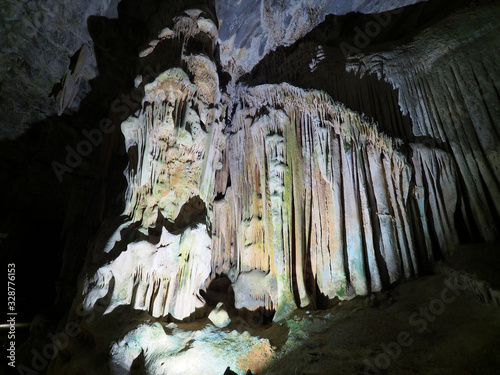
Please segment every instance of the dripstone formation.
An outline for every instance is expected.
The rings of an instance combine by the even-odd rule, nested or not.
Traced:
[[[169,69],[144,86],[145,93],[140,111],[121,124],[130,161],[125,173],[128,183],[124,220],[105,243],[97,242],[83,278],[83,308],[92,309],[99,299],[109,295],[108,313],[121,304],[146,311],[153,316],[182,320],[193,316],[205,303],[200,294],[215,277],[228,276],[233,286],[236,308],[261,308],[274,312],[274,321],[282,320],[298,307],[317,306],[317,294],[332,298],[347,299],[380,291],[383,287],[419,274],[419,269],[433,263],[431,231],[445,248],[457,242],[453,216],[457,202],[456,171],[449,155],[439,149],[413,145],[413,161],[401,149],[403,141],[385,135],[373,124],[320,91],[305,90],[285,84],[250,87],[238,85],[230,95],[221,91],[216,65],[212,58],[217,30],[213,21],[204,17],[201,10],[191,9],[176,18],[174,30],[162,34],[182,39],[182,66]],[[199,42],[199,50],[190,50],[191,40]],[[424,210],[429,204],[436,208],[430,212]],[[446,190],[434,188],[446,185]],[[155,53],[152,46],[147,54]]]
[[[275,352],[269,341],[246,335],[239,344],[230,333],[211,326],[199,331],[182,330],[176,325],[208,316],[214,305],[222,317],[221,329],[245,314],[254,313],[260,322],[278,324],[299,308],[326,309],[335,301],[370,295],[427,272],[437,259],[448,254],[465,239],[499,240],[496,221],[500,216],[500,172],[498,156],[500,112],[498,71],[487,70],[480,61],[494,62],[499,53],[498,26],[490,21],[500,15],[498,6],[479,7],[470,26],[462,22],[470,16],[462,10],[419,33],[411,42],[378,53],[368,49],[342,59],[342,70],[384,81],[399,91],[383,109],[378,122],[334,98],[341,88],[329,92],[288,81],[252,84],[267,76],[263,54],[301,39],[309,30],[298,29],[280,34],[271,24],[302,25],[296,13],[274,19],[264,0],[259,31],[248,32],[246,45],[243,35],[219,35],[220,23],[231,19],[223,2],[220,20],[209,6],[187,8],[163,24],[156,38],[138,54],[145,67],[164,66],[152,76],[146,72],[135,79],[136,89],[144,93],[137,110],[120,124],[128,160],[124,211],[120,217],[109,218],[91,243],[67,320],[76,323],[81,333],[50,363],[50,374],[149,374],[222,373],[229,363],[233,371],[258,371]],[[304,63],[310,76],[331,65],[339,68],[339,47],[326,43],[312,46],[311,40],[299,41],[293,49],[277,51],[273,58],[282,59],[284,71]],[[77,68],[65,76],[76,85],[90,47],[84,45],[77,60]],[[73,101],[76,93],[68,85],[59,98],[61,114]],[[175,46],[174,59],[160,65],[166,45]],[[307,56],[307,64],[295,59],[304,49],[316,51],[314,62]],[[225,361],[214,341],[230,342]],[[478,22],[484,25],[470,37],[461,37]],[[320,17],[312,11],[309,16],[316,26]],[[257,347],[262,358],[252,362]],[[198,363],[189,357],[207,358]],[[241,58],[232,63],[233,53]],[[350,11],[338,9],[336,15]]]

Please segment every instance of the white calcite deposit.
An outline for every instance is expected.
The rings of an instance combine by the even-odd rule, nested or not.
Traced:
[[[349,62],[351,71],[378,73],[400,90],[400,106],[413,119],[415,137],[425,136],[435,141],[428,143],[404,141],[381,132],[382,124],[377,124],[318,90],[307,90],[285,83],[251,86],[241,83],[220,87],[223,75],[215,57],[220,36],[216,22],[200,9],[191,9],[175,17],[172,25],[158,33],[161,40],[180,39],[179,66],[167,68],[150,82],[136,82],[144,91],[140,109],[121,124],[130,164],[124,172],[127,182],[124,213],[121,222],[107,225],[90,251],[70,317],[74,317],[78,307],[96,317],[90,322],[78,321],[87,338],[96,342],[94,351],[106,354],[111,374],[222,374],[228,366],[240,372],[261,367],[240,362],[257,346],[261,357],[271,356],[270,343],[243,333],[228,332],[236,321],[234,314],[258,313],[282,324],[297,308],[320,309],[334,301],[369,295],[419,275],[433,265],[437,254],[450,254],[460,242],[459,229],[476,227],[485,240],[498,238],[493,219],[498,212],[498,105],[473,104],[458,99],[459,93],[469,98],[471,87],[460,77],[482,77],[482,70],[471,58],[466,66],[445,55],[438,57],[446,68],[428,68],[405,49],[396,56],[369,55],[353,57]],[[193,332],[177,330],[171,321],[186,323],[205,316],[214,324]],[[270,35],[263,51],[299,36]],[[103,322],[128,322],[122,331],[109,333]],[[477,78],[478,91],[495,99],[493,89]],[[155,40],[143,55],[153,59],[162,42]],[[214,291],[209,288],[214,279],[227,281],[228,288]],[[222,40],[223,65],[227,63],[227,47],[235,41]],[[274,22],[262,1],[263,22]],[[320,52],[315,70],[329,57]],[[465,113],[485,121],[469,121]],[[206,296],[222,295],[216,302]],[[481,132],[492,137],[475,137]],[[485,188],[491,196],[480,195]],[[209,307],[217,305],[208,316]]]

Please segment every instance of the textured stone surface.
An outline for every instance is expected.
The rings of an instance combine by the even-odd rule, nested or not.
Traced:
[[[198,292],[205,287],[206,282],[210,275],[211,241],[204,225],[200,224],[197,228],[189,229],[178,235],[172,235],[164,229],[159,243],[154,245],[144,241],[129,244],[126,250],[108,264],[98,269],[94,276],[85,281],[83,306],[87,309],[92,309],[99,299],[109,295],[110,297],[105,313],[110,313],[117,307],[121,305],[129,305],[135,309],[148,311],[152,316],[157,317],[171,316],[180,320],[186,318],[198,308],[204,307]]]
[[[418,35],[411,44],[390,52],[360,55],[351,59],[348,69],[364,74],[372,72],[399,89],[399,103],[403,112],[409,114],[413,122],[413,132],[415,136],[426,137],[436,144],[441,144],[451,153],[463,183],[463,192],[468,203],[461,208],[466,216],[473,217],[479,237],[489,242],[499,237],[497,219],[500,214],[500,161],[499,157],[500,127],[500,99],[498,93],[500,89],[500,71],[494,61],[498,60],[500,45],[497,36],[499,27],[500,8],[494,3],[482,3],[475,7],[462,9]]]
[[[107,361],[102,361],[102,354],[97,350],[90,350],[83,341],[71,343],[71,349],[75,354],[70,362],[59,359],[51,363],[51,373],[76,373],[88,375],[102,375],[109,374],[118,375],[138,373],[152,375],[175,375],[194,374],[221,375],[229,367],[238,374],[245,374],[249,370],[256,372],[265,367],[274,354],[268,339],[253,337],[247,332],[223,331],[209,324],[192,329],[186,327],[182,328],[173,323],[167,324],[159,322],[145,321],[146,315],[122,314],[114,315],[115,320],[103,318],[99,324],[93,324],[89,330],[99,343],[100,349],[106,352]]]
[[[68,108],[74,109],[78,108],[79,100],[91,90],[88,81],[97,75],[96,59],[93,53],[93,44],[87,29],[87,19],[93,15],[113,15],[116,11],[117,2],[112,0],[87,0],[75,2],[53,0],[45,1],[26,1],[2,0],[0,4],[1,13],[0,36],[0,44],[2,48],[0,55],[0,117],[0,138],[8,137],[13,139],[23,133],[31,123]],[[81,59],[79,67],[71,66],[71,60],[73,56],[77,61],[78,51],[82,48],[87,51],[86,57]],[[69,82],[71,75],[68,70],[74,70],[73,82]],[[52,91],[58,98],[49,97]],[[59,90],[66,90],[66,93],[58,94]],[[61,87],[53,86],[61,82]]]
[[[235,112],[224,155],[223,168],[217,172],[216,187],[220,199],[214,202],[213,243],[213,267],[215,272],[233,275],[257,269],[276,277],[277,297],[268,299],[264,307],[277,310],[275,319],[280,319],[297,307],[317,303],[316,293],[343,299],[378,291],[385,285],[419,274],[419,267],[433,261],[431,241],[424,243],[420,250],[417,244],[421,236],[428,238],[436,232],[441,245],[451,247],[457,242],[453,221],[457,198],[454,167],[447,155],[431,149],[414,151],[414,157],[420,156],[421,162],[435,165],[422,167],[409,161],[400,150],[401,141],[379,133],[376,127],[357,114],[334,102],[322,92],[303,90],[283,84],[258,86],[254,88],[241,87],[238,92],[239,104]],[[435,215],[445,215],[444,221],[438,221],[426,211],[418,211],[417,207],[433,205]],[[422,180],[433,181],[426,188],[445,183],[447,190],[419,191],[424,188]],[[439,170],[446,173],[443,181],[437,181],[436,163],[440,162]],[[244,301],[246,297],[236,295],[243,288],[234,289],[236,301]],[[432,229],[428,224],[431,220],[435,223]],[[425,178],[417,177],[424,170]]]
[[[90,16],[103,16],[110,19],[117,18],[119,0],[88,0],[76,2],[12,0],[1,0],[0,5],[2,12],[0,27],[0,44],[2,48],[0,55],[0,122],[0,139],[7,137],[13,139],[19,136],[34,122],[55,114],[70,113],[78,109],[80,102],[91,90],[89,81],[98,74],[93,41],[89,35],[88,22]],[[249,71],[265,54],[278,46],[291,44],[321,22],[326,14],[343,14],[354,11],[365,13],[379,12],[415,3],[422,0],[365,1],[352,2],[336,1],[325,1],[315,2],[307,1],[278,3],[265,0],[257,4],[244,2],[216,1],[217,15],[220,20],[221,56],[222,64],[235,80],[242,74]],[[200,20],[198,27],[210,32],[215,44],[218,34],[217,27]],[[77,73],[73,71],[81,48],[89,47],[87,57],[79,61],[83,64]],[[148,51],[144,50],[144,56],[151,52],[151,46]],[[164,30],[163,38],[169,33]]]
[[[321,91],[305,90],[286,84],[249,87],[244,84],[235,85],[229,97],[219,89],[219,80],[212,54],[216,35],[211,22],[201,10],[192,9],[175,18],[172,33],[162,31],[163,38],[180,37],[183,41],[181,67],[169,69],[144,86],[145,93],[140,111],[125,121],[122,126],[130,162],[125,174],[128,182],[124,213],[131,221],[121,225],[106,246],[94,248],[94,269],[90,268],[83,291],[85,308],[91,310],[99,299],[111,292],[112,298],[108,311],[121,304],[148,310],[153,316],[169,316],[180,320],[192,317],[202,305],[197,303],[197,289],[204,289],[216,275],[227,275],[233,284],[236,308],[275,311],[274,320],[284,319],[298,307],[323,306],[326,299],[350,299],[357,295],[369,295],[399,281],[417,276],[442,253],[449,254],[459,242],[455,212],[463,205],[456,164],[451,153],[436,146],[408,143],[380,132],[381,124],[374,124]],[[134,246],[152,259],[153,276],[136,283],[126,279],[125,274],[143,275],[135,266]],[[174,261],[153,261],[154,246],[162,247],[179,242],[164,254],[183,254],[186,264],[176,266]],[[190,227],[196,224],[201,237],[195,237],[196,247],[184,251],[178,235],[189,237]],[[135,284],[140,285],[139,304],[129,295]],[[185,283],[175,274],[189,271],[192,281]],[[209,269],[203,262],[207,259],[206,250],[197,250],[199,245],[211,252]],[[149,292],[148,285],[162,284],[159,292]],[[462,214],[462,225],[471,226],[468,215]],[[120,277],[112,277],[113,269],[125,269]],[[147,56],[153,56],[157,44],[153,42]],[[137,240],[145,235],[153,245]],[[190,39],[200,42],[194,52]],[[106,289],[113,279],[114,290]],[[130,244],[125,252],[123,238]],[[153,296],[160,295],[158,307]],[[421,33],[420,38],[429,38],[428,33]]]
[[[460,242],[477,239],[498,239],[498,83],[497,70],[490,72],[483,63],[493,66],[499,47],[490,32],[497,30],[498,8],[488,4],[468,13],[463,10],[429,28],[404,36],[405,40],[376,41],[356,56],[346,57],[352,77],[369,74],[371,78],[345,90],[346,83],[319,73],[334,65],[333,76],[345,68],[335,56],[342,49],[313,35],[274,55],[286,62],[273,68],[268,75],[284,70],[266,85],[266,64],[255,65],[266,52],[293,42],[322,20],[332,5],[340,14],[361,5],[364,13],[393,8],[397,2],[354,2],[344,9],[341,2],[317,3],[304,13],[304,3],[265,3],[251,9],[235,3],[234,14],[246,14],[245,21],[229,21],[222,10],[218,21],[207,7],[189,9],[152,20],[153,39],[139,48],[130,42],[130,57],[138,66],[123,60],[123,69],[157,66],[162,68],[129,80],[125,88],[134,83],[134,104],[118,115],[114,103],[109,114],[124,136],[103,143],[102,163],[107,163],[120,152],[128,154],[122,217],[107,219],[89,249],[69,318],[76,320],[81,333],[53,363],[54,374],[76,373],[90,357],[96,359],[86,373],[187,373],[220,373],[228,367],[242,373],[250,368],[260,372],[273,351],[265,340],[251,350],[258,340],[244,333],[228,339],[229,333],[211,327],[183,333],[165,322],[200,324],[192,321],[207,315],[207,307],[223,299],[230,330],[247,315],[278,330],[281,323],[291,327],[290,340],[307,340],[307,334],[295,329],[302,317],[289,321],[299,308],[322,309],[365,295],[370,306],[383,289],[424,273],[442,255],[448,256]],[[73,67],[61,70],[61,92],[55,97],[61,113],[70,107],[92,48],[90,44],[75,54]],[[86,209],[83,193],[73,195],[69,210]],[[378,124],[360,114],[366,104],[379,113]],[[332,98],[332,93],[343,95],[357,105],[357,111]],[[292,64],[297,64],[289,77],[301,75],[293,84],[283,83]],[[236,83],[235,79],[256,65],[251,78]],[[69,234],[68,247],[88,239]],[[317,34],[326,33],[338,18],[317,29]],[[224,28],[240,23],[240,31],[228,34]],[[66,274],[77,263],[67,254]],[[384,79],[400,91],[392,92],[376,78]],[[122,40],[118,34],[102,34],[107,41]],[[235,347],[229,358],[223,359],[222,348]],[[310,22],[303,28],[283,27],[303,23],[302,15]],[[118,180],[103,181],[103,191]],[[410,116],[411,122],[399,113],[399,107]],[[390,34],[399,27],[393,26],[382,33]],[[209,285],[219,279],[220,290]],[[106,53],[104,40],[97,50]],[[80,221],[73,217],[71,225],[77,227]],[[92,19],[103,27],[107,21]],[[220,292],[217,300],[207,298]]]
[[[319,91],[305,91],[286,84],[238,88],[235,109],[226,139],[218,128],[217,107],[205,113],[207,99],[180,69],[171,69],[146,86],[142,112],[122,124],[131,160],[127,172],[128,182],[125,213],[132,219],[119,227],[104,249],[96,248],[98,263],[113,256],[93,276],[91,270],[84,284],[84,308],[91,310],[100,298],[112,294],[107,312],[122,304],[149,311],[154,316],[170,316],[183,320],[196,312],[197,290],[205,288],[210,274],[227,274],[234,283],[236,308],[276,310],[275,320],[283,319],[298,307],[319,304],[317,294],[346,299],[379,291],[385,286],[419,274],[419,268],[433,263],[433,245],[445,250],[458,242],[453,217],[457,202],[456,172],[447,154],[439,150],[414,146],[412,164],[400,150],[401,141],[379,133],[377,127]],[[133,241],[124,252],[121,242],[137,230],[153,241],[152,230],[161,230],[162,235],[155,244]],[[211,241],[205,225],[199,224],[195,238],[190,240],[190,225],[206,217],[210,219]],[[177,266],[176,256],[181,256],[185,261]],[[434,188],[435,184],[446,186],[447,190]],[[431,236],[437,236],[438,244],[432,244]],[[182,274],[188,275],[188,282],[183,281]]]
[[[290,374],[297,370],[316,374],[333,373],[362,373],[368,366],[381,365],[380,370],[394,375],[409,372],[429,375],[437,373],[451,375],[467,369],[485,374],[495,374],[498,359],[496,352],[491,350],[499,345],[500,319],[497,308],[477,301],[460,283],[454,293],[449,287],[457,282],[455,275],[446,280],[441,274],[398,285],[391,293],[392,297],[379,293],[371,306],[358,299],[344,302],[326,311],[297,311],[293,318],[285,320],[282,327],[276,325],[246,332],[242,326],[229,326],[223,330],[216,329],[205,319],[197,326],[185,326],[154,321],[146,314],[118,314],[117,310],[86,331],[94,336],[97,350],[84,339],[72,341],[64,352],[73,359],[67,363],[60,357],[51,364],[52,374],[77,373],[88,375],[125,374],[169,375],[174,374],[223,374],[228,367],[237,375],[246,375],[249,368],[254,374]],[[383,356],[398,342],[401,332],[408,334],[399,354],[391,359],[386,369]],[[442,313],[437,307],[444,290],[446,302]],[[90,320],[85,314],[80,320]],[[430,316],[431,321],[424,318],[426,313]],[[416,318],[409,322],[411,315]],[[429,357],[434,361],[429,365]]]
[[[106,314],[120,305],[128,305],[136,309],[145,310],[155,317],[169,317],[179,320],[187,319],[205,304],[198,292],[205,288],[210,275],[211,241],[206,221],[213,195],[213,184],[216,168],[220,164],[221,134],[223,108],[218,88],[218,77],[213,62],[205,55],[185,53],[183,58],[187,71],[193,75],[193,83],[183,68],[172,68],[162,73],[151,83],[142,83],[145,92],[140,111],[121,124],[130,161],[125,173],[128,183],[125,199],[126,203],[124,213],[129,219],[117,227],[111,237],[98,241],[83,281],[83,305],[86,310],[92,310],[100,298],[110,295]],[[192,12],[190,16],[176,17],[176,29],[187,38],[191,37],[189,24],[197,25],[201,12]],[[211,28],[207,27],[206,35],[213,39]],[[194,35],[199,37],[199,29]]]
[[[378,13],[417,3],[423,0],[369,1],[365,0],[351,1],[327,0],[313,1],[309,0],[289,1],[260,0],[256,2],[222,0],[216,2],[217,17],[220,21],[220,35],[221,63],[224,69],[236,80],[243,74],[249,72],[266,54],[279,46],[290,45],[309,32],[322,21],[327,14],[343,15],[351,12],[370,13]]]
[[[239,273],[237,280],[233,283],[233,287],[235,298],[234,304],[237,309],[245,308],[251,310],[255,310],[262,308],[270,307],[270,301],[277,301],[277,289],[276,280],[273,275],[257,269],[246,272]]]
[[[214,310],[212,310],[208,316],[208,318],[215,326],[219,328],[223,328],[227,326],[231,321],[227,312],[224,310],[222,301],[221,303],[220,301],[216,306]]]

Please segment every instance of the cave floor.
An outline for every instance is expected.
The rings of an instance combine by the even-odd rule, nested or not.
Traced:
[[[500,307],[484,303],[457,282],[442,275],[432,275],[403,283],[389,292],[378,294],[376,299],[356,299],[343,302],[326,311],[312,311],[308,314],[300,309],[295,316],[282,325],[289,328],[288,339],[283,345],[283,334],[275,325],[266,332],[268,339],[280,348],[276,352],[282,356],[261,373],[270,374],[444,374],[500,374]],[[496,290],[500,290],[500,262],[499,243],[461,245],[445,262],[447,266],[458,272],[465,272],[477,280],[484,280]]]
[[[480,280],[484,280],[490,283],[495,290],[500,290],[500,243],[496,242],[492,242],[490,243],[470,244],[462,245],[455,250],[453,254],[446,259],[446,263],[455,269],[469,273],[473,275]]]
[[[328,310],[297,309],[287,320],[262,326],[247,317],[231,315],[232,322],[223,329],[215,328],[207,318],[197,319],[189,323],[169,323],[160,319],[153,319],[145,312],[132,312],[125,307],[116,309],[101,322],[102,343],[123,340],[119,327],[127,320],[131,328],[122,328],[127,332],[142,327],[153,330],[155,323],[170,347],[147,341],[154,336],[138,333],[136,338],[150,349],[158,349],[158,355],[165,361],[167,372],[157,370],[154,374],[174,374],[191,375],[208,374],[221,375],[229,364],[241,375],[251,368],[253,375],[276,374],[298,375],[347,374],[351,375],[370,374],[423,374],[484,375],[500,373],[500,307],[482,302],[468,289],[451,277],[436,274],[401,283],[390,291],[340,302]],[[494,285],[497,275],[495,245],[463,247],[447,260],[448,265],[458,271],[462,270]],[[477,250],[494,255],[481,264],[466,259]],[[93,374],[109,374],[108,364],[104,361],[98,369],[88,371]],[[226,370],[226,374],[235,374]]]
[[[456,288],[443,275],[433,275],[404,283],[388,293],[379,296],[378,301],[357,299],[345,302],[327,311],[311,311],[309,315],[301,309],[295,317],[286,322],[289,328],[288,341],[276,350],[283,355],[260,373],[265,374],[441,374],[500,374],[500,308],[480,302],[469,292]],[[271,343],[279,343],[280,330],[275,327],[266,330]]]
[[[222,331],[247,331],[253,336],[269,339],[274,354],[269,355],[269,347],[255,348],[247,358],[242,358],[240,363],[248,362],[248,368],[253,368],[253,374],[287,374],[300,375],[341,374],[452,374],[457,375],[478,374],[500,374],[500,307],[482,302],[462,286],[442,275],[431,275],[402,283],[389,292],[376,294],[376,298],[358,298],[342,302],[327,310],[308,311],[300,308],[286,321],[266,326],[253,326],[242,321],[234,321]],[[208,319],[201,319],[187,324],[179,324],[179,328],[185,330],[201,329],[209,323]],[[245,335],[240,335],[238,340],[245,340]]]

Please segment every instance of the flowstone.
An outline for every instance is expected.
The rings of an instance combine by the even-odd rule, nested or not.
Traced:
[[[238,320],[233,315],[256,313],[283,324],[298,308],[327,309],[333,301],[350,300],[358,296],[369,296],[403,280],[417,277],[433,264],[439,251],[450,252],[459,241],[455,214],[462,201],[458,168],[450,152],[435,146],[409,143],[381,132],[379,126],[318,90],[305,90],[286,83],[250,87],[242,83],[224,88],[217,58],[217,21],[202,9],[190,9],[174,18],[172,27],[166,28],[139,56],[153,60],[164,42],[176,38],[180,40],[179,66],[166,69],[149,82],[135,81],[145,91],[140,110],[121,124],[129,160],[125,175],[127,182],[122,220],[94,243],[82,274],[78,294],[68,319],[74,319],[85,334],[75,340],[76,347],[108,359],[110,372],[100,369],[94,373],[129,374],[222,374],[227,367],[240,373],[264,369],[254,358],[269,360],[274,354],[269,341],[229,330]],[[62,374],[78,365],[79,357],[65,354],[54,361],[53,374]],[[208,301],[212,281],[228,280],[222,293],[223,311],[220,304],[208,315],[214,301]],[[218,327],[208,325],[189,332],[166,322],[189,323],[206,316]],[[118,332],[111,331],[105,323],[118,325],[127,322]],[[78,309],[95,317],[88,322],[78,314]]]

